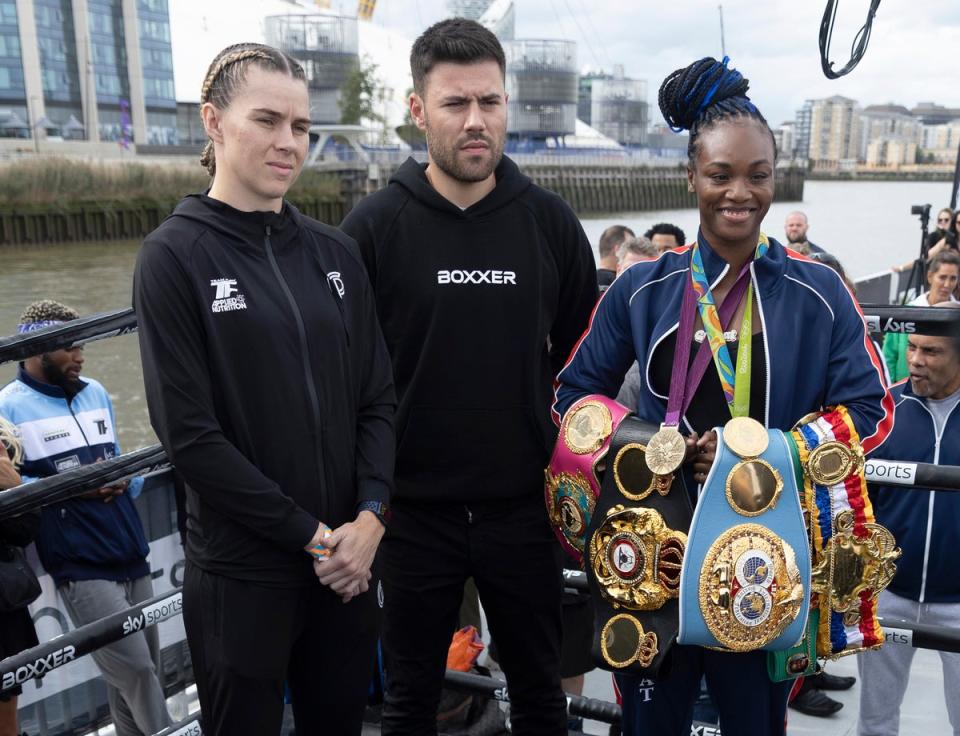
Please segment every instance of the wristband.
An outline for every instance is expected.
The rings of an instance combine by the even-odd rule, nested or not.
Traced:
[[[378,501],[368,500],[357,503],[356,511],[358,515],[362,511],[369,511],[375,515],[382,525],[386,528],[387,524],[387,519],[389,515],[389,508],[387,504]]]
[[[323,543],[319,543],[306,549],[307,553],[313,557],[318,561],[323,561],[329,559],[332,553],[332,549],[327,548]],[[329,527],[323,524],[322,538],[325,539],[332,537],[333,532]]]

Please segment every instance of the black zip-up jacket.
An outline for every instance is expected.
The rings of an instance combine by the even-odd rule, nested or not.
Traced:
[[[373,295],[355,243],[338,231],[304,216],[286,202],[281,212],[242,212],[204,195],[189,195],[145,241],[138,259],[133,283],[148,407],[153,427],[186,485],[187,511],[186,557],[201,568],[226,576],[285,587],[315,583],[310,557],[303,551],[321,520],[333,528],[354,519],[359,500],[389,501],[394,456],[393,416],[395,400],[390,364],[376,316]]]
[[[505,156],[495,171],[496,188],[465,211],[439,195],[426,178],[425,167],[410,159],[399,169],[385,189],[363,199],[340,226],[357,241],[376,291],[377,307],[394,368],[399,403],[396,499],[468,502],[542,494],[543,471],[557,433],[550,417],[553,380],[584,330],[597,297],[596,267],[591,248],[576,216],[562,198],[535,185]]]

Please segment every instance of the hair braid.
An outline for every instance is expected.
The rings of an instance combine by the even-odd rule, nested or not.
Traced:
[[[229,46],[219,53],[209,67],[201,89],[200,101],[201,107],[208,102],[221,109],[227,108],[250,63],[255,63],[267,69],[285,72],[298,79],[306,80],[305,70],[297,61],[283,52],[266,45],[254,43],[242,43]],[[216,166],[213,142],[208,139],[200,158],[200,162],[212,177],[216,174]]]
[[[23,462],[23,451],[18,428],[3,417],[0,417],[0,448],[6,451],[9,458],[15,467],[19,468]]]
[[[664,118],[674,132],[689,130],[688,156],[691,167],[695,164],[698,134],[722,119],[741,117],[753,118],[765,126],[772,136],[768,123],[746,94],[750,82],[738,71],[728,68],[729,57],[720,62],[710,57],[704,57],[685,68],[674,71],[663,81],[658,94],[658,103]]]

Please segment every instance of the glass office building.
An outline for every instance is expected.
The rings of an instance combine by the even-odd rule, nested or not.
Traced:
[[[136,0],[139,25],[139,42],[146,113],[147,143],[157,145],[177,144],[177,109],[175,96],[170,26],[167,0]]]
[[[21,54],[16,5],[15,0],[0,0],[0,135],[11,137],[19,136],[24,137],[30,133],[27,124],[29,117],[26,105],[26,96]]]
[[[167,0],[20,0],[0,0],[0,135],[29,137],[34,134],[95,141],[134,142],[140,144],[166,145],[177,144],[177,124],[169,18]]]

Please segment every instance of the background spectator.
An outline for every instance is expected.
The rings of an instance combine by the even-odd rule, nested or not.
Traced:
[[[665,223],[658,223],[644,233],[644,237],[650,240],[656,248],[658,254],[685,244],[685,235],[683,230],[673,224]]]
[[[634,231],[623,225],[614,225],[605,229],[601,235],[598,247],[600,260],[597,267],[597,273],[598,285],[602,291],[612,283],[618,272],[618,251],[625,240],[635,237]]]
[[[45,570],[52,576],[75,627],[93,622],[153,597],[148,557],[149,549],[140,520],[124,482],[107,486],[80,497],[43,507],[37,549]],[[82,346],[32,356],[21,363],[16,378],[0,391],[0,415],[16,425],[23,443],[23,480],[50,476],[119,455],[113,406],[107,391],[96,380],[80,378],[84,362]],[[136,736],[156,733],[170,724],[163,689],[158,679],[159,637],[156,626],[96,650],[92,656],[105,678],[111,713],[118,736]],[[50,299],[30,304],[21,317],[17,332],[24,333],[79,318],[77,311]],[[143,479],[136,478],[130,489],[139,492]]]
[[[958,493],[879,486],[870,491],[877,522],[889,528],[902,552],[893,581],[879,597],[878,613],[882,617],[945,627],[955,631],[960,625],[960,579],[955,568],[955,551],[960,545],[960,497]],[[910,380],[890,389],[896,405],[893,432],[870,457],[904,462],[922,462],[946,465],[960,465],[960,342],[960,338],[909,335],[907,355]],[[899,733],[900,708],[908,683],[911,663],[916,650],[909,646],[888,645],[857,657],[861,679],[859,736],[894,736]],[[940,651],[946,705],[953,733],[960,733],[960,654]],[[960,304],[942,301],[936,307],[960,309]]]

